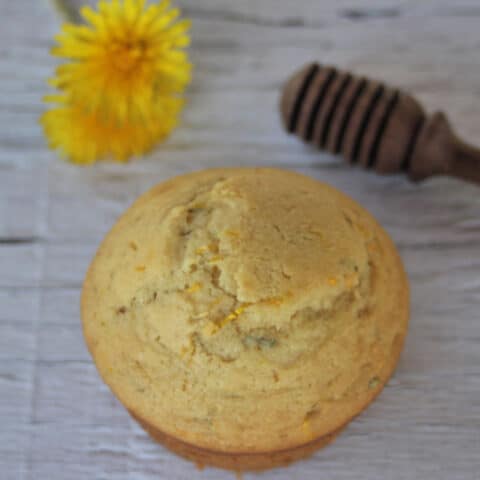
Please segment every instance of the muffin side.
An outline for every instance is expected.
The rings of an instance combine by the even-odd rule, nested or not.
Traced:
[[[257,452],[251,453],[221,452],[216,450],[206,449],[183,441],[167,434],[140,419],[130,412],[133,418],[144,428],[151,438],[160,443],[174,453],[197,464],[201,468],[206,465],[236,471],[259,471],[282,466],[286,466],[295,461],[309,457],[316,451],[330,444],[337,436],[341,432],[342,428],[325,436],[313,440],[303,445],[291,448],[266,452]]]

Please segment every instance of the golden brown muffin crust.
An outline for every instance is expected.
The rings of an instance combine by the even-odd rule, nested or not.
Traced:
[[[397,253],[387,234],[363,208],[333,188],[300,174],[276,169],[218,169],[198,172],[169,180],[146,193],[123,215],[104,240],[88,272],[82,296],[82,314],[85,337],[100,374],[123,404],[151,427],[187,443],[222,452],[265,452],[297,447],[334,432],[365,407],[381,389],[393,370],[407,329],[408,313],[408,290],[405,274]]]

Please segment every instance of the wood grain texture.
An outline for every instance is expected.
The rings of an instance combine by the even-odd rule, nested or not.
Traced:
[[[41,98],[47,91],[44,82],[55,66],[47,51],[60,23],[47,1],[0,2],[0,313],[0,477],[7,480],[70,479],[154,480],[229,479],[233,475],[212,468],[202,472],[156,445],[129,417],[99,379],[84,346],[79,321],[79,292],[84,273],[99,241],[118,216],[137,195],[159,181],[193,169],[229,165],[274,165],[298,170],[342,189],[368,208],[390,232],[401,251],[412,285],[412,316],[410,332],[398,371],[378,400],[340,435],[336,442],[307,461],[260,475],[245,475],[245,479],[405,480],[413,478],[479,480],[480,460],[480,197],[478,188],[451,179],[435,179],[415,187],[402,178],[380,178],[317,153],[283,133],[277,107],[280,89],[289,74],[308,61],[318,60],[370,76],[411,91],[428,107],[447,111],[461,136],[477,144],[480,138],[480,66],[479,1],[335,0],[243,0],[182,0],[178,2],[193,21],[195,75],[182,127],[150,157],[124,166],[106,164],[86,169],[68,166],[46,149],[37,120],[43,109]]]

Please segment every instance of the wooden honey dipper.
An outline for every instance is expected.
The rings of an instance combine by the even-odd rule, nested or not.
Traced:
[[[354,75],[334,68],[313,63],[306,66],[292,76],[285,86],[281,101],[281,111],[285,128],[315,146],[335,154],[341,154],[353,164],[358,164],[382,174],[405,172],[412,181],[419,181],[434,175],[449,175],[480,184],[480,150],[458,139],[444,114],[440,112],[428,116],[421,106],[412,96],[398,89],[388,87],[379,82]]]

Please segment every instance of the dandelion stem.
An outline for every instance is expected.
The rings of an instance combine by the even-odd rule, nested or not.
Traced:
[[[81,18],[77,8],[68,0],[51,0],[56,9],[66,21],[77,23],[81,23]]]

